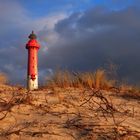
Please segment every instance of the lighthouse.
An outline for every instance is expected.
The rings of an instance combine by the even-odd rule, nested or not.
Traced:
[[[38,89],[38,51],[40,47],[40,46],[37,40],[37,36],[35,35],[33,31],[32,32],[29,36],[29,40],[27,44],[26,43],[26,48],[28,51],[28,61],[27,76],[27,86],[28,90],[31,90]]]

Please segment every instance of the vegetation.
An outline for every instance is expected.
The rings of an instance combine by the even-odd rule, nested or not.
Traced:
[[[8,78],[6,74],[2,73],[0,73],[0,84],[4,84],[8,83]]]
[[[72,72],[65,70],[64,71],[58,70],[52,75],[47,79],[47,84],[46,84],[48,88],[57,88],[55,87],[64,88],[68,88],[70,87],[75,88],[79,88],[83,89],[87,88],[88,89],[103,90],[115,92],[120,94],[117,95],[120,96],[127,98],[136,99],[140,99],[140,88],[137,86],[126,84],[124,82],[122,83],[120,82],[119,84],[118,80],[117,80],[111,76],[110,72],[107,71],[103,69],[97,69],[96,71],[92,72],[82,72],[80,73]]]
[[[79,73],[67,71],[61,71],[59,70],[54,73],[49,79],[47,82],[47,86],[55,87],[59,87],[63,88],[70,87],[87,88],[101,89],[105,89],[107,90],[115,86],[116,81],[109,78],[108,74],[107,73],[104,69],[99,69],[94,72],[83,72]]]

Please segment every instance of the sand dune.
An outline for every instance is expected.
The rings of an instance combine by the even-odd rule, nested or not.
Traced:
[[[61,88],[47,89],[43,88],[35,91],[28,92],[26,89],[22,88],[6,86],[0,86],[0,126],[0,140],[8,140],[6,139],[14,140],[97,140],[132,140],[136,140],[140,139],[140,100],[136,99],[124,98],[117,93],[110,92],[104,91],[99,91],[86,89],[82,89],[66,88],[68,89]]]

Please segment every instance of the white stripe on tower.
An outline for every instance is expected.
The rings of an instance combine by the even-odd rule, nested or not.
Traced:
[[[30,90],[38,89],[38,75],[36,75],[34,80],[32,80],[30,75],[28,75],[27,80],[27,88]]]

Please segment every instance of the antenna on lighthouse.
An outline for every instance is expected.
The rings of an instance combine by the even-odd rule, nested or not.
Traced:
[[[33,32],[35,31],[32,31],[28,38],[31,39],[37,39],[37,37],[35,33]]]

